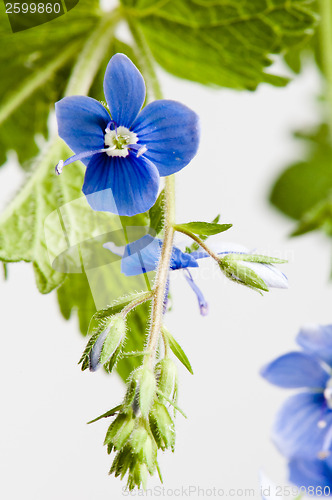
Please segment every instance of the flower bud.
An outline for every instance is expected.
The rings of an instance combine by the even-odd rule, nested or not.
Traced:
[[[131,411],[128,413],[122,413],[117,416],[110,426],[108,430],[105,438],[104,445],[112,444],[114,449],[117,450],[121,449],[125,444],[129,438],[134,428],[135,423],[135,419]]]
[[[277,269],[272,263],[284,263],[279,259],[254,254],[230,253],[220,259],[219,265],[222,270],[229,279],[238,282],[256,290],[269,291],[269,287],[282,288],[288,288],[288,282],[286,276]]]
[[[155,375],[152,370],[146,367],[143,367],[141,372],[139,392],[139,404],[142,415],[147,418],[155,397],[156,395],[156,380]]]
[[[174,452],[175,440],[175,430],[174,423],[164,405],[156,401],[153,406],[150,412],[149,419],[150,417],[150,426],[151,430],[159,448],[163,450],[170,447]]]
[[[124,319],[121,315],[116,315],[111,317],[102,333],[97,338],[89,354],[89,365],[90,371],[96,371],[99,367],[101,365],[107,362],[123,341],[126,329],[126,323]]]
[[[172,399],[174,395],[177,391],[177,379],[178,375],[177,372],[177,368],[175,364],[172,360],[168,358],[163,358],[156,366],[156,371],[158,378],[158,388],[167,398]],[[162,396],[159,396],[160,400],[163,400]]]
[[[144,423],[141,422],[134,430],[131,436],[130,441],[132,452],[137,458],[140,463],[145,463],[147,467],[150,474],[153,474],[156,466],[157,451],[157,447],[154,439],[150,431],[147,430]]]

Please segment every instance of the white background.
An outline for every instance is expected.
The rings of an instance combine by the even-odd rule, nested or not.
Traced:
[[[331,252],[329,242],[317,233],[289,241],[286,236],[294,226],[268,205],[266,199],[273,180],[284,165],[300,158],[303,152],[302,146],[292,138],[291,131],[319,122],[319,109],[316,101],[321,85],[313,67],[308,69],[283,90],[262,84],[256,93],[208,89],[195,84],[178,80],[160,71],[165,97],[181,101],[200,114],[202,134],[200,152],[192,163],[177,175],[177,221],[210,220],[220,213],[223,221],[235,226],[226,234],[214,238],[241,244],[290,259],[283,269],[289,277],[290,290],[273,290],[263,297],[248,289],[231,283],[214,271],[213,263],[204,262],[202,270],[194,273],[210,305],[210,314],[204,318],[199,316],[196,299],[180,273],[172,275],[173,311],[167,315],[167,324],[190,358],[195,373],[192,377],[181,365],[179,404],[190,418],[177,417],[177,450],[160,457],[166,497],[176,496],[176,488],[199,487],[203,489],[239,489],[234,496],[258,499],[258,474],[260,467],[279,485],[287,485],[286,463],[270,441],[270,431],[276,411],[288,393],[272,387],[258,376],[259,368],[273,358],[295,347],[294,338],[300,326],[310,323],[331,323],[331,288],[328,282]],[[120,402],[125,388],[116,375],[108,377],[101,371],[94,374],[80,371],[77,363],[86,342],[78,332],[76,317],[67,323],[59,314],[55,293],[44,297],[36,291],[31,264],[9,265],[9,281],[0,283],[1,330],[0,497],[7,500],[95,500],[121,498],[123,484],[106,474],[112,462],[102,445],[108,422],[104,420],[88,427],[86,422]],[[0,197],[4,206],[24,179],[13,161],[0,171]],[[147,491],[147,496],[157,498],[160,491]],[[202,497],[203,491],[190,494],[192,499]],[[244,491],[251,488],[257,489],[255,497]],[[151,488],[159,485],[156,478],[149,482]]]

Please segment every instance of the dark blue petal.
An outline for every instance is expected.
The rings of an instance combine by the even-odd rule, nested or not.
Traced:
[[[143,77],[136,67],[126,55],[120,53],[113,56],[108,64],[105,74],[104,81],[104,93],[113,119],[118,126],[130,127],[137,116],[145,100],[145,85]]]
[[[271,383],[284,388],[325,388],[326,383],[329,378],[329,376],[316,359],[309,355],[299,352],[290,352],[278,358],[265,366],[261,371],[262,376]]]
[[[143,157],[136,158],[135,155],[130,154],[126,157],[109,157],[104,153],[93,156],[86,170],[83,191],[87,198],[88,202],[93,209],[99,211],[107,211],[121,215],[130,216],[145,212],[151,208],[157,199],[160,178],[157,169],[153,164]]]
[[[106,109],[97,101],[89,97],[83,96],[74,96],[70,97],[66,97],[56,103],[55,106],[59,135],[76,154],[82,153],[88,151],[100,149],[104,147],[104,142],[105,128],[110,120],[110,116]],[[80,160],[87,166],[91,157]]]
[[[179,248],[175,247],[173,247],[170,264],[170,267],[172,270],[188,268],[189,267],[198,267],[198,264],[196,260],[192,255],[192,254],[182,252]]]
[[[326,461],[317,459],[318,460],[304,460],[300,458],[289,461],[289,477],[290,481],[300,488],[300,487],[307,488],[312,487],[316,488],[319,487],[326,488],[325,493],[321,496],[330,496],[332,493],[332,472],[327,465]],[[330,492],[328,488],[331,488]]]
[[[302,457],[300,458],[311,459],[318,458],[319,454],[323,450],[325,437],[332,423],[332,411],[327,409],[323,394],[305,392],[296,395],[288,399],[277,416],[273,432],[273,440],[283,455],[289,458]],[[326,424],[324,427],[320,424],[323,422]]]
[[[314,326],[301,329],[296,339],[297,343],[307,352],[315,356],[324,361],[329,365],[332,366],[332,325],[326,325],[324,326],[318,325]]]
[[[175,101],[165,100],[159,100],[151,103],[144,108],[133,124],[132,128],[139,138],[139,143],[146,146],[148,150],[143,154],[154,163],[157,167],[161,176],[168,176],[180,170],[187,165],[196,154],[199,143],[199,120],[197,114],[185,106]]]
[[[157,267],[161,252],[162,242],[160,239],[154,238],[150,235],[146,235],[139,239],[126,245],[121,264],[121,271],[128,276],[135,276],[147,272],[154,271]]]

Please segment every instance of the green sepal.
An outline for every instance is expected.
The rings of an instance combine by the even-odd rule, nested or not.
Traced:
[[[264,264],[282,264],[287,262],[287,260],[282,259],[273,257],[256,254],[251,254],[231,253],[233,254],[229,254],[225,257],[221,258],[221,260],[226,260],[228,259],[233,261],[238,260],[236,261],[241,261],[254,262]]]
[[[89,356],[92,349],[96,341],[100,334],[98,330],[89,340],[83,353],[78,363],[78,364],[82,364],[81,369],[83,371],[85,371],[89,366]]]
[[[123,347],[122,343],[119,343],[118,347],[116,349],[113,353],[108,363],[105,364],[104,367],[106,371],[106,372],[110,374],[113,370],[116,367],[117,363],[121,357]]]
[[[150,368],[142,366],[144,367],[141,369],[139,393],[139,404],[141,412],[143,417],[147,418],[152,405],[156,395],[156,380],[155,375]]]
[[[191,374],[193,374],[193,370],[190,363],[188,358],[184,352],[182,348],[167,329],[163,326],[163,332],[169,343],[169,345],[171,349],[174,354],[178,359],[187,369]]]
[[[182,231],[187,231],[201,236],[211,236],[225,231],[231,228],[233,224],[221,224],[205,222],[188,222],[190,223],[176,224],[173,228],[178,231],[184,230]]]
[[[104,444],[105,445],[112,443],[115,450],[120,450],[124,446],[134,428],[135,422],[135,418],[132,411],[129,411],[125,413],[120,413],[110,425],[105,437]]]
[[[121,343],[125,335],[126,329],[126,322],[124,318],[120,315],[116,315],[111,318],[107,326],[108,333],[103,345],[100,357],[100,363],[102,364],[106,363],[117,349]]]
[[[177,368],[175,364],[172,360],[168,358],[164,358],[156,365],[155,370],[157,375],[158,381],[158,389],[169,398],[172,399],[177,389]]]
[[[139,424],[134,430],[131,436],[130,440],[132,451],[137,457],[140,463],[145,463],[147,467],[150,474],[154,473],[156,465],[157,453],[157,447],[154,439],[150,431],[149,431],[142,422],[140,426]]]
[[[156,400],[150,412],[149,418],[150,420],[150,427],[159,448],[163,449],[170,448],[174,451],[175,441],[175,428],[174,423],[164,405]]]
[[[98,421],[103,418],[107,418],[108,417],[113,416],[117,413],[122,409],[122,405],[117,405],[117,406],[108,411],[92,420],[86,423],[89,424],[94,423]]]
[[[225,274],[228,278],[235,282],[240,283],[251,288],[259,291],[260,290],[268,292],[269,289],[265,282],[254,271],[248,267],[242,264],[242,262],[236,259],[234,261],[233,255],[229,255],[222,258],[219,263],[221,269]]]

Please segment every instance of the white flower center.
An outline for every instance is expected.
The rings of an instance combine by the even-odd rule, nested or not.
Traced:
[[[111,130],[107,128],[105,132],[104,141],[105,147],[108,147],[106,154],[109,156],[126,157],[129,153],[129,146],[138,143],[138,138],[136,134],[125,127],[119,125],[115,130]]]

